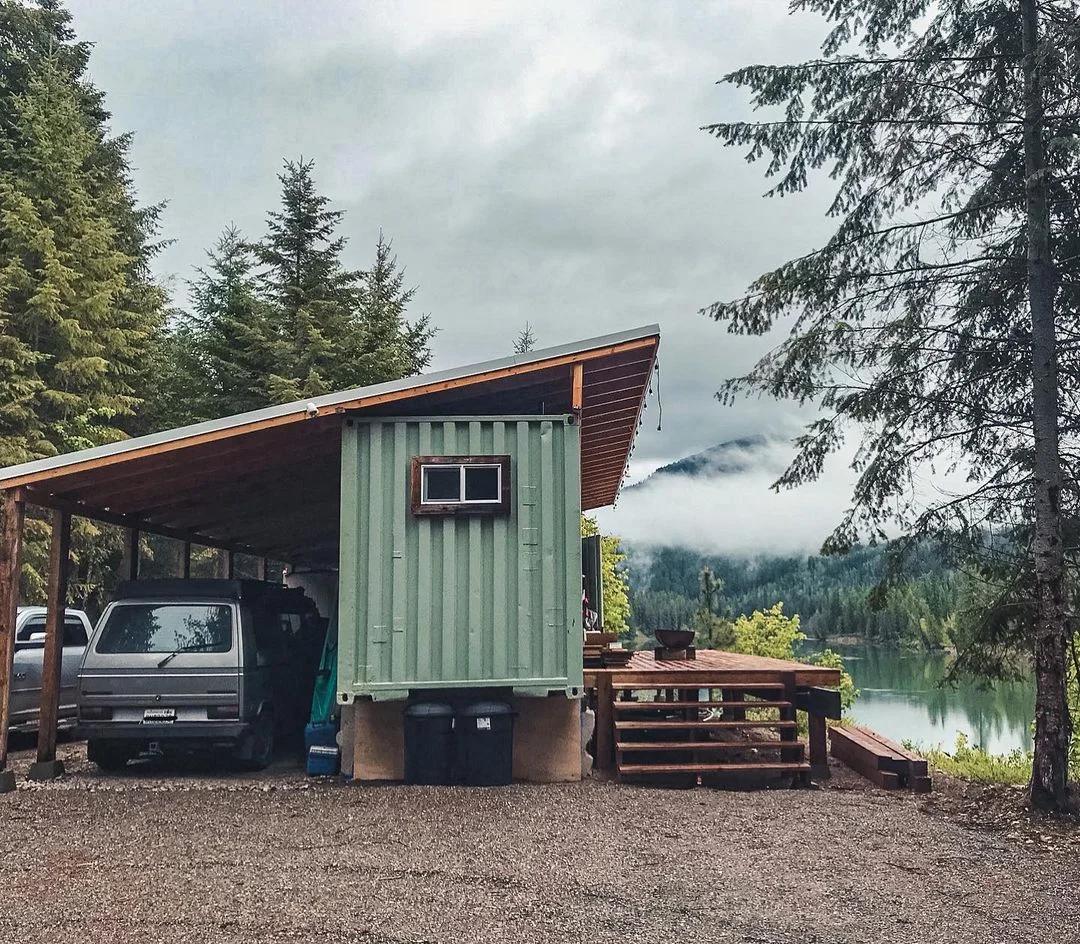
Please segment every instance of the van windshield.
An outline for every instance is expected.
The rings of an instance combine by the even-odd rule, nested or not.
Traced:
[[[98,653],[169,653],[179,650],[219,653],[228,652],[232,647],[232,607],[221,604],[140,603],[118,605],[111,610],[96,646]]]

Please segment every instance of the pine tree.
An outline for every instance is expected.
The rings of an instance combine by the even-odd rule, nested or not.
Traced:
[[[3,461],[15,461],[95,445],[123,437],[116,418],[131,415],[140,402],[131,381],[157,325],[125,307],[125,277],[133,260],[119,248],[116,230],[85,181],[86,167],[97,145],[66,75],[48,58],[14,105],[17,146],[8,140],[3,148],[4,170],[0,174],[0,286],[6,341],[12,361],[28,368],[19,380],[25,394],[15,402],[22,428],[5,429]]]
[[[404,270],[399,268],[388,241],[380,234],[373,268],[366,272],[347,269],[341,259],[347,240],[338,233],[344,212],[329,208],[329,198],[317,192],[313,161],[287,161],[282,175],[282,209],[268,214],[268,236],[250,248],[261,267],[259,294],[273,309],[269,316],[268,348],[257,355],[273,366],[266,385],[269,402],[284,402],[408,376],[422,370],[431,360],[429,345],[433,332],[427,315],[411,323],[404,316],[416,290],[404,286]]]
[[[257,409],[272,401],[268,379],[274,372],[273,306],[260,296],[254,272],[255,262],[251,248],[235,227],[229,226],[209,255],[209,268],[199,270],[191,288],[193,312],[183,331],[186,346],[174,353],[182,364],[189,361],[180,374],[200,376],[199,390],[195,401],[197,418],[212,418]]]
[[[0,464],[19,462],[115,440],[139,429],[139,411],[151,386],[152,352],[163,321],[164,295],[149,276],[149,262],[158,247],[153,243],[160,207],[138,208],[127,169],[127,137],[109,137],[103,95],[84,78],[91,47],[75,41],[68,13],[52,0],[31,4],[0,0]],[[119,546],[112,532],[78,519],[73,529],[72,599],[81,603],[95,588]],[[41,600],[48,525],[32,514],[28,519],[23,585],[24,600]]]
[[[706,312],[738,333],[765,334],[793,314],[789,338],[724,393],[763,392],[821,406],[822,414],[798,441],[798,455],[778,486],[794,486],[816,477],[852,426],[862,433],[852,505],[826,547],[841,552],[861,536],[882,537],[896,521],[908,532],[901,553],[931,534],[967,558],[980,552],[988,524],[1013,530],[1024,553],[1016,564],[1038,609],[1029,639],[1037,680],[1035,756],[1030,798],[1038,807],[1060,809],[1066,806],[1070,720],[1066,695],[1066,649],[1071,635],[1065,602],[1063,519],[1076,522],[1080,509],[1075,480],[1065,478],[1059,444],[1080,432],[1074,397],[1061,397],[1061,382],[1080,376],[1080,346],[1072,326],[1077,318],[1080,250],[1078,4],[1072,0],[1039,5],[1036,0],[960,0],[939,4],[885,0],[794,0],[792,8],[818,12],[834,23],[819,59],[794,66],[750,66],[725,78],[752,91],[754,106],[777,111],[776,120],[720,123],[707,129],[726,144],[748,147],[750,160],[766,157],[777,182],[769,194],[783,196],[806,189],[814,172],[826,167],[837,188],[830,212],[840,223],[827,245],[759,277],[744,298],[711,306]],[[930,463],[966,472],[970,486],[935,502],[916,484]]]
[[[405,287],[405,270],[398,267],[397,258],[392,253],[392,244],[380,231],[376,247],[376,257],[373,267],[363,273],[360,309],[363,347],[356,360],[358,373],[366,384],[379,383],[417,374],[429,365],[431,360],[430,341],[433,335],[429,316],[424,315],[411,324],[407,319],[407,309],[417,289]]]
[[[535,349],[536,341],[536,337],[528,320],[515,340],[513,348],[515,354],[522,354],[531,352]]]

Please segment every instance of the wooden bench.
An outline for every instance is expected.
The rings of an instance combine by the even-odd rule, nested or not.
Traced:
[[[847,727],[833,726],[829,731],[832,754],[853,770],[885,789],[908,787],[919,793],[931,792],[932,784],[926,760],[880,734],[866,727]]]

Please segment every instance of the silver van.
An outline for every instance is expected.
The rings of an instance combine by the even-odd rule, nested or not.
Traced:
[[[87,648],[78,677],[78,730],[88,740],[88,757],[104,769],[119,769],[140,753],[169,754],[215,749],[227,751],[253,770],[267,766],[277,743],[304,730],[326,625],[302,590],[251,580],[158,579],[130,581],[119,585],[117,599],[105,609]]]
[[[10,730],[30,732],[37,730],[39,719],[47,608],[35,606],[18,607],[16,620],[15,643],[12,672]],[[91,629],[90,619],[82,610],[66,609],[63,630],[61,680],[58,721],[61,727],[71,727],[76,719],[76,678]]]

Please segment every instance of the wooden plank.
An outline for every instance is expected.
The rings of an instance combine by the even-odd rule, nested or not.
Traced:
[[[761,750],[790,750],[801,755],[805,750],[805,746],[800,741],[789,745],[776,740],[719,741],[713,740],[707,741],[694,740],[690,741],[662,741],[650,742],[640,741],[628,742],[620,741],[615,743],[617,752],[656,751],[685,751],[689,750],[714,751],[730,751],[754,749]]]
[[[842,713],[840,694],[838,690],[817,686],[812,686],[798,693],[796,704],[799,709],[805,711],[809,714],[816,714],[832,720],[840,720]]]
[[[584,367],[582,363],[577,362],[572,365],[572,393],[571,402],[573,413],[580,414],[583,404],[583,381]]]
[[[5,772],[8,749],[8,730],[10,722],[10,694],[22,555],[25,506],[21,490],[8,490],[0,496],[0,773]],[[0,792],[14,788],[14,779],[7,774],[0,782]]]
[[[876,731],[862,726],[855,726],[854,730],[870,738],[884,748],[907,761],[912,775],[917,776],[926,776],[928,771],[928,764],[926,760],[914,752],[895,742]]]
[[[791,720],[741,721],[669,720],[663,719],[629,721],[615,720],[614,725],[615,730],[672,730],[695,729],[720,730],[765,728],[783,730],[797,730],[797,723]]]
[[[704,763],[641,765],[620,765],[620,773],[624,775],[637,775],[687,773],[761,772],[790,773],[801,773],[809,771],[810,765],[802,762],[776,763]]]
[[[185,541],[183,545],[181,564],[182,571],[181,576],[185,579],[190,579],[191,575],[191,559],[192,541]]]
[[[840,760],[857,773],[886,789],[895,789],[901,785],[901,776],[895,771],[882,768],[881,763],[885,758],[877,754],[858,737],[851,737],[844,728],[834,727],[829,732],[832,755]]]
[[[596,687],[596,703],[595,738],[596,754],[594,760],[594,767],[603,774],[610,774],[614,769],[614,724],[613,709],[614,697],[610,673],[600,673]]]
[[[47,590],[46,638],[44,647],[37,749],[37,762],[42,763],[55,761],[62,666],[64,627],[69,575],[71,519],[68,513],[56,510],[53,515]]]
[[[231,550],[226,551],[226,573],[227,579],[231,580],[235,579],[235,556],[233,551]]]
[[[620,701],[615,703],[615,711],[645,711],[672,708],[723,708],[727,707],[758,708],[775,708],[784,707],[789,703],[781,701],[765,700],[743,701],[681,701],[671,702],[649,701],[638,702]]]

